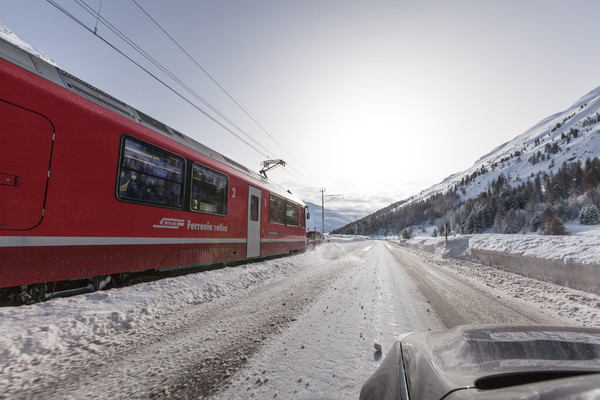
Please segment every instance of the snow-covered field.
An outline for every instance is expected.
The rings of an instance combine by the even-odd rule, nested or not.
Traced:
[[[600,326],[600,296],[525,277],[462,259],[448,258],[446,254],[409,249],[392,243],[365,239],[337,238],[332,242],[295,256],[146,283],[28,306],[0,309],[0,398],[203,398],[356,398],[362,384],[382,361],[372,347],[379,342],[386,351],[400,334],[415,330],[439,329],[465,323],[537,323],[582,326]]]

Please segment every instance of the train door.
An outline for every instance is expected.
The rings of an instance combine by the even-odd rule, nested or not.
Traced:
[[[54,129],[50,121],[42,115],[0,100],[0,230],[23,230],[32,229],[41,222],[44,213],[46,190],[49,177],[50,160],[54,135]]]
[[[261,230],[261,190],[251,186],[249,186],[248,207],[248,218],[247,241],[247,257],[260,257],[260,246],[261,242],[260,238]]]

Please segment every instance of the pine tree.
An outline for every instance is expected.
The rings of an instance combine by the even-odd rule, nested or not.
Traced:
[[[542,224],[543,224],[542,215],[538,212],[536,212],[530,222],[531,233],[532,232],[537,232]]]
[[[511,234],[518,233],[522,227],[518,217],[514,209],[510,209],[505,218],[504,221],[502,233]]]
[[[600,223],[600,213],[597,207],[593,204],[588,204],[582,208],[579,214],[579,220],[580,224],[587,225],[595,225]]]
[[[493,229],[494,233],[502,233],[502,223],[503,219],[502,215],[500,211],[497,211],[495,215]]]
[[[554,213],[546,219],[544,233],[546,235],[566,235],[567,233],[562,220]]]

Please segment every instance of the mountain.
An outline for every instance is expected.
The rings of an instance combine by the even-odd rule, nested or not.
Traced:
[[[569,208],[569,212],[561,215],[562,220],[577,218],[577,209],[594,202],[600,208],[600,201],[592,190],[598,190],[596,179],[598,161],[588,166],[585,161],[600,156],[600,86],[584,96],[567,109],[546,118],[513,139],[497,147],[479,159],[468,169],[451,175],[439,183],[403,201],[393,204],[357,222],[368,225],[365,234],[377,234],[396,233],[410,227],[439,224],[442,219],[451,222],[458,231],[466,229],[466,221],[476,204],[479,210],[488,207],[486,217],[492,224],[484,224],[488,230],[503,231],[501,225],[511,207],[521,220],[523,229],[530,222],[536,212],[547,206]],[[541,182],[541,192],[539,202],[534,203],[532,199],[522,200],[518,206],[499,204],[512,196],[531,196],[533,182],[537,179]],[[398,218],[398,214],[406,214],[411,207],[417,212],[429,214],[427,219],[418,216]],[[354,227],[350,224],[340,229],[339,233],[350,233]],[[495,200],[483,199],[492,196],[504,196],[504,200]],[[582,183],[584,170],[586,175],[585,189]],[[455,217],[458,212],[464,212],[460,218]],[[561,191],[560,196],[555,193],[555,189]],[[563,180],[557,183],[557,175]]]
[[[563,162],[577,160],[584,162],[586,158],[592,158],[600,155],[600,124],[596,125],[600,120],[600,86],[584,96],[573,104],[570,108],[546,118],[520,135],[496,148],[476,161],[473,166],[466,170],[449,176],[440,183],[422,191],[419,195],[411,197],[408,202],[423,200],[434,194],[447,191],[468,176],[474,176],[462,198],[472,198],[486,189],[487,184],[500,175],[510,176],[509,181],[515,184],[541,171],[552,171],[554,174]],[[537,155],[538,150],[543,155],[547,155],[552,152],[552,156],[534,163],[530,162],[531,157]],[[549,151],[546,147],[556,145],[553,150]]]
[[[327,233],[344,226],[352,222],[350,219],[338,213],[329,210],[325,207],[325,228],[323,233]],[[321,206],[310,202],[305,203],[309,206],[310,219],[307,222],[307,228],[312,231],[313,230],[322,231],[322,210]]]

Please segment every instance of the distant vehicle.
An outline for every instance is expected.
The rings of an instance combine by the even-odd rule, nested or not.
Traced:
[[[329,236],[325,235],[315,230],[313,231],[308,231],[306,235],[308,245],[316,246],[322,243],[329,243],[331,240]]]
[[[446,331],[408,334],[395,343],[379,368],[362,387],[359,399],[423,399],[552,399],[559,398],[600,399],[600,329],[533,326],[460,326]]]
[[[98,289],[111,284],[128,282],[132,274],[145,271],[166,271],[287,254],[306,249],[306,205],[302,200],[258,174],[83,81],[0,38],[0,300],[28,303],[46,299],[56,294]]]

